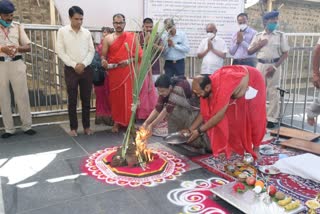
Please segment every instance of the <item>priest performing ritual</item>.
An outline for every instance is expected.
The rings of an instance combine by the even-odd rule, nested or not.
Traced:
[[[189,141],[190,143],[206,131],[210,139],[212,150],[215,157],[220,153],[225,153],[228,159],[233,152],[243,155],[246,152],[251,153],[256,158],[254,149],[258,148],[266,132],[266,99],[264,79],[258,70],[252,67],[246,66],[225,66],[216,71],[215,73],[209,76],[202,76],[196,77],[193,81],[192,88],[194,93],[201,97],[200,102],[200,113],[188,131],[191,135]]]

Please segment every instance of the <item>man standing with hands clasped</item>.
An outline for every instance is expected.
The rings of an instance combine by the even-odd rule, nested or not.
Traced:
[[[164,20],[164,23],[166,31],[166,32],[163,33],[163,37],[162,38],[164,45],[164,50],[163,55],[165,62],[164,66],[165,74],[169,76],[169,77],[178,76],[184,76],[185,74],[185,61],[186,55],[190,50],[190,49],[187,37],[185,33],[181,31],[176,29],[176,26],[173,19],[169,18],[168,18]]]
[[[200,44],[197,51],[197,56],[201,59],[203,59],[201,67],[201,74],[211,74],[223,66],[224,60],[226,58],[226,54],[228,50],[225,41],[221,38],[217,36],[216,37],[217,31],[216,24],[210,23],[206,25],[207,38],[203,39]]]
[[[91,95],[93,74],[90,65],[93,59],[95,52],[91,34],[88,30],[81,27],[83,20],[83,11],[79,6],[74,6],[69,9],[69,17],[71,24],[63,27],[59,29],[57,37],[57,43],[56,50],[59,57],[65,64],[65,79],[67,87],[68,99],[68,109],[70,124],[70,129],[69,136],[77,136],[78,123],[77,118],[77,104],[78,86],[80,86],[80,97],[82,104],[82,121],[84,130],[84,134],[92,136],[93,132],[90,128],[90,101]]]
[[[0,101],[1,111],[5,128],[5,133],[0,137],[4,138],[8,138],[14,135],[15,131],[11,109],[11,98],[9,85],[11,84],[19,111],[20,116],[22,123],[22,127],[21,127],[25,134],[34,135],[36,132],[31,128],[32,122],[29,97],[27,85],[26,70],[26,66],[22,59],[22,53],[29,52],[30,50],[30,41],[21,25],[17,23],[12,23],[15,8],[11,1],[3,0],[0,3],[0,46]]]
[[[274,128],[278,121],[280,112],[280,107],[279,103],[280,99],[279,91],[277,89],[280,85],[280,80],[281,68],[280,66],[285,60],[288,56],[288,52],[290,48],[286,37],[283,32],[277,31],[278,24],[278,20],[279,12],[275,11],[271,11],[273,12],[266,13],[263,18],[264,20],[265,30],[256,34],[251,43],[248,49],[248,54],[251,55],[255,53],[257,54],[258,63],[256,68],[261,71],[266,83],[267,99],[269,101],[269,105],[267,109],[267,118],[268,122],[267,127],[270,128]]]
[[[231,45],[229,52],[233,57],[233,65],[246,65],[254,67],[256,66],[256,56],[255,54],[249,55],[248,52],[248,48],[252,40],[256,34],[257,32],[249,26],[248,25],[248,15],[245,13],[241,13],[237,16],[237,20],[239,27],[239,31],[238,31],[233,35]]]

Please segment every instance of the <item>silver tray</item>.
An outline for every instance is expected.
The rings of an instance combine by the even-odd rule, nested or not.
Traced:
[[[281,171],[279,169],[272,165],[262,165],[264,166],[260,165],[262,166],[258,166],[259,171],[260,171],[265,174],[274,175],[281,173]]]
[[[268,145],[261,145],[259,148],[259,152],[264,155],[274,155],[275,153],[275,152],[272,146]]]
[[[174,145],[186,143],[188,139],[187,137],[181,136],[180,132],[176,132],[172,133],[163,138],[166,142],[166,143],[171,144],[176,144]]]
[[[307,208],[301,204],[297,209],[290,211],[286,212],[284,208],[278,205],[273,200],[270,204],[266,204],[263,200],[267,193],[261,193],[258,197],[252,190],[248,190],[243,193],[239,193],[234,191],[232,187],[237,181],[220,186],[216,187],[211,190],[216,196],[222,199],[240,210],[245,213],[250,214],[295,214],[305,210]]]

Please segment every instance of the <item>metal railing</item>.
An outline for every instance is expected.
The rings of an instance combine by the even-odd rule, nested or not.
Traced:
[[[312,130],[316,132],[317,126],[311,127],[306,123],[307,117],[306,112],[306,108],[312,103],[315,98],[315,89],[312,83],[312,55],[313,49],[317,42],[320,36],[320,33],[289,33],[285,35],[288,37],[289,44],[291,48],[289,52],[289,56],[285,63],[283,64],[282,68],[281,83],[281,87],[287,89],[291,94],[285,96],[285,107],[283,122],[290,126],[305,130]]]
[[[63,64],[57,56],[55,52],[55,47],[56,33],[60,26],[32,25],[25,25],[26,31],[32,43],[31,48],[31,52],[25,55],[25,59],[27,66],[28,81],[29,91],[33,117],[41,117],[42,115],[51,116],[65,114],[67,113],[67,99],[66,88],[64,79]],[[312,51],[320,36],[320,33],[288,33],[287,35],[291,49],[289,53],[289,57],[282,66],[281,83],[281,87],[290,91],[290,96],[286,95],[285,100],[285,110],[283,122],[291,126],[303,129],[311,129],[306,124],[306,108],[314,100],[315,94],[315,90],[311,82],[312,76]],[[197,74],[200,69],[201,61],[195,57],[189,57],[186,61],[186,72],[187,76],[191,77]],[[95,97],[93,94],[92,99],[92,108],[95,108]],[[89,29],[94,33],[99,32],[99,29]],[[227,59],[225,64],[229,64],[231,60]]]
[[[25,55],[25,61],[27,65],[27,71],[30,101],[33,117],[38,117],[42,116],[66,114],[67,112],[67,95],[64,77],[64,66],[62,61],[57,56],[55,49],[55,44],[57,31],[62,26],[40,25],[25,25],[25,29],[31,41],[31,52],[26,54]],[[92,28],[91,32],[95,33],[101,30]],[[92,103],[93,109],[95,106],[94,97],[93,95]]]

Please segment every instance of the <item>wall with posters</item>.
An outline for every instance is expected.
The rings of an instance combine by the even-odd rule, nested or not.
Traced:
[[[190,43],[191,48],[190,55],[195,55],[196,50],[201,40],[206,35],[205,26],[207,23],[212,22],[216,24],[218,29],[218,35],[224,39],[228,43],[230,42],[231,36],[237,29],[236,19],[236,15],[244,10],[244,0],[185,0],[134,0],[136,1],[128,0],[115,1],[113,0],[67,0],[55,0],[55,5],[59,12],[63,24],[69,23],[68,10],[72,5],[77,5],[83,8],[85,13],[84,20],[84,26],[96,27],[107,26],[112,26],[112,16],[116,13],[122,13],[126,16],[127,22],[126,30],[137,30],[141,29],[141,24],[143,17],[150,17],[157,21],[159,20],[162,23],[164,19],[170,17],[174,18],[178,28],[186,32]]]
[[[196,55],[196,50],[201,40],[206,37],[205,27],[207,23],[215,23],[218,30],[217,34],[221,37],[229,44],[231,40],[232,34],[238,30],[238,26],[236,20],[236,16],[240,13],[244,11],[244,0],[238,0],[196,0],[144,0],[144,13],[145,17],[151,17],[155,20],[159,20],[162,22],[166,18],[174,18],[177,28],[183,31],[185,31],[188,37],[191,49],[189,55],[193,56]]]

